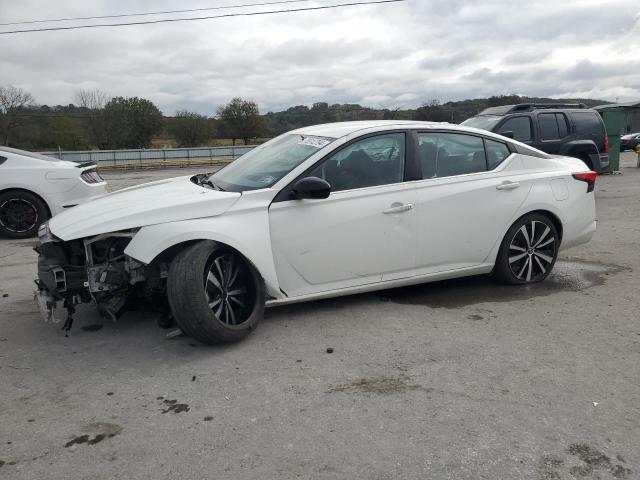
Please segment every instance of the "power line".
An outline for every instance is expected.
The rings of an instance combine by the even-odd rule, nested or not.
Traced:
[[[115,27],[137,25],[153,24],[173,22],[192,21],[246,16],[244,17],[274,14],[324,10],[344,7],[364,5],[380,4],[404,2],[406,0],[370,0],[372,1],[355,2],[312,7],[255,12],[245,12],[219,15],[199,17],[163,19],[155,20],[133,22],[105,24],[93,24],[70,26],[8,31],[0,32],[0,35],[23,33],[51,31],[106,27]]]
[[[190,9],[162,11],[121,14],[98,16],[78,17],[74,17],[51,19],[43,19],[37,20],[0,23],[0,26],[43,23],[69,21],[84,20],[89,20],[128,17],[169,14],[178,13],[185,13],[201,11],[218,10],[237,8],[260,6],[266,6],[270,5],[306,2],[310,0],[284,0],[278,1],[232,5]]]

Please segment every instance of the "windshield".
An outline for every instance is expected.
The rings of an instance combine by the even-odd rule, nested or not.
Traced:
[[[225,190],[232,191],[240,191],[264,188],[269,188],[291,171],[319,150],[335,140],[331,138],[297,134],[284,134],[248,152],[224,168],[209,177],[209,181]]]
[[[467,119],[461,124],[463,125],[488,131],[492,131],[492,130],[500,120],[502,117],[500,116],[486,115],[482,115]]]
[[[50,161],[61,161],[57,158],[40,154],[23,150],[13,148],[4,146],[0,146],[0,153],[3,152],[25,156],[41,160]]]

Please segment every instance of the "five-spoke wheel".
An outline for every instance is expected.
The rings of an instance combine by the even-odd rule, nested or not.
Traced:
[[[33,236],[37,233],[38,228],[42,223],[48,219],[48,212],[46,207],[42,201],[37,197],[29,192],[19,190],[15,191],[11,191],[0,194],[0,234],[13,238],[25,238]]]

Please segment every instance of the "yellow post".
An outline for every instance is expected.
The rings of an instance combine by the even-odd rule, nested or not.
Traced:
[[[634,149],[637,155],[637,167],[640,168],[640,144],[639,144],[635,146]]]

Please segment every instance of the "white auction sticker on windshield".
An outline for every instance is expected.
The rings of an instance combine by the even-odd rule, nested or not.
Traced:
[[[297,143],[300,145],[305,145],[314,147],[319,149],[324,147],[330,143],[331,143],[331,140],[323,137],[306,136],[302,140]]]

